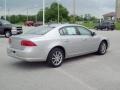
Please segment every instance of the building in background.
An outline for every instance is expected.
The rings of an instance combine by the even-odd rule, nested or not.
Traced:
[[[116,21],[114,20],[119,21],[120,21],[120,0],[116,0],[116,8],[115,12],[110,12],[103,15],[103,19],[105,20],[109,20]]]
[[[116,0],[116,20],[120,20],[120,0]]]
[[[116,16],[115,12],[111,12],[103,15],[104,20],[110,20],[114,21]]]

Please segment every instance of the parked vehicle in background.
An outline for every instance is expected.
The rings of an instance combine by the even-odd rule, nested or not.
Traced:
[[[25,26],[34,26],[34,22],[32,21],[26,21],[25,24]]]
[[[53,25],[43,26],[37,27],[37,28],[30,31],[25,34],[17,36],[13,36],[9,38],[9,45],[7,49],[8,55],[15,58],[31,62],[38,61],[47,61],[48,64],[54,67],[57,67],[61,65],[65,58],[69,58],[90,53],[96,52],[97,54],[104,55],[106,52],[109,46],[109,41],[106,37],[102,37],[98,35],[96,35],[96,33],[91,31],[85,27],[83,26],[71,24],[59,24],[61,25],[56,24],[58,25]]]
[[[43,25],[43,22],[38,22],[30,21],[26,21],[24,25],[26,26],[30,26],[28,27],[33,26],[37,27]]]
[[[104,29],[109,30],[114,30],[115,29],[115,25],[114,22],[110,21],[103,21],[100,23],[96,23],[98,24],[94,27],[98,30],[100,29],[101,30],[106,30]]]
[[[34,25],[36,27],[43,25],[43,22],[35,22]]]
[[[22,34],[23,33],[22,26],[14,25],[9,22],[5,20],[0,20],[0,35],[5,35],[6,38],[7,36],[7,38],[13,35],[20,34]]]

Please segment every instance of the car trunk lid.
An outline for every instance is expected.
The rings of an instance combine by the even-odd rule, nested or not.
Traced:
[[[37,37],[41,37],[41,35],[17,35],[19,36],[14,36],[10,38],[10,46],[9,44],[10,48],[22,50],[26,49],[25,48],[25,46],[22,46],[21,43],[22,40],[30,40]]]

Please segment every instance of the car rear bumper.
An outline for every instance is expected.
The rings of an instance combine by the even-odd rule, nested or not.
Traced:
[[[7,52],[8,56],[18,59],[25,61],[31,62],[40,61],[46,61],[46,59],[41,55],[39,55],[39,58],[36,53],[37,52],[35,52],[31,50],[16,50],[8,47],[7,50]]]

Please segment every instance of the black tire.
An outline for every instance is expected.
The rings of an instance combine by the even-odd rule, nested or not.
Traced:
[[[12,35],[11,32],[12,31],[6,31],[5,33],[5,37],[8,38]]]
[[[50,52],[47,59],[47,62],[49,66],[51,66],[55,68],[58,67],[62,65],[62,63],[65,57],[64,51],[61,49],[60,48],[55,48],[50,51]],[[57,55],[57,53],[59,53],[60,57],[57,58],[57,57],[55,58],[55,55]],[[60,58],[61,57],[61,58]]]
[[[107,27],[107,31],[111,30],[109,29],[111,28]]]
[[[112,31],[116,29],[112,28],[111,28]]]
[[[99,48],[97,52],[98,55],[102,55],[106,54],[107,50],[107,43],[104,41],[103,40],[100,44]]]
[[[103,28],[100,28],[101,31],[103,31]]]

